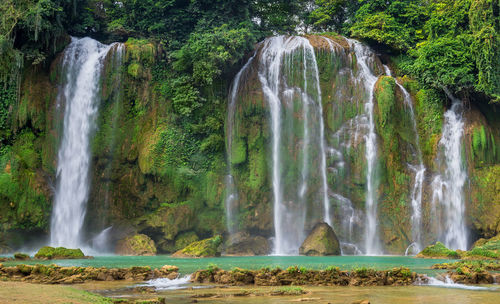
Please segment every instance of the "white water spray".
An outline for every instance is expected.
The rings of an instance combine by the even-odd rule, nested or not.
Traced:
[[[435,177],[432,185],[433,189],[433,204],[439,203],[442,209],[441,217],[443,222],[439,227],[439,238],[448,248],[466,250],[467,248],[467,233],[464,220],[465,214],[465,206],[463,189],[467,176],[465,168],[462,159],[462,139],[464,127],[464,120],[462,116],[462,106],[461,101],[452,96],[448,90],[444,90],[452,101],[452,106],[444,115],[445,120],[443,126],[442,137],[439,143],[441,149],[438,155],[438,163],[442,165],[441,174]]]
[[[317,118],[319,137],[317,141],[319,150],[319,160],[324,221],[331,225],[326,170],[326,158],[323,115],[321,92],[319,84],[319,74],[314,49],[307,39],[302,37],[290,37],[278,36],[267,39],[264,43],[261,54],[259,77],[265,97],[269,105],[271,116],[272,146],[272,177],[274,212],[274,226],[275,230],[274,253],[278,255],[289,254],[296,254],[300,245],[304,238],[304,226],[292,221],[298,218],[292,216],[289,205],[294,205],[294,202],[285,202],[283,196],[282,163],[281,151],[282,141],[282,124],[283,114],[282,107],[291,100],[294,93],[300,91],[303,113],[304,136],[302,146],[301,183],[297,190],[301,208],[301,216],[304,216],[306,201],[305,196],[308,190],[308,175],[311,170],[309,166],[310,156],[308,150],[312,144],[309,124],[316,122],[309,119],[310,114]],[[282,70],[285,62],[296,51],[303,51],[303,82],[301,88],[288,86]],[[312,75],[310,83],[307,78]],[[292,62],[286,62],[290,67]]]
[[[82,239],[81,232],[84,220],[89,191],[89,178],[90,156],[89,138],[95,127],[95,120],[97,112],[100,88],[100,77],[104,58],[113,45],[104,45],[90,38],[84,38],[80,39],[72,38],[72,42],[67,48],[64,56],[63,65],[66,72],[63,90],[59,97],[65,100],[64,131],[58,155],[57,176],[57,186],[51,224],[51,245],[75,248],[81,246]]]

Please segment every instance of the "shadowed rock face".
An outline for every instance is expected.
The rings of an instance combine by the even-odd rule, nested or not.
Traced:
[[[225,252],[226,255],[249,256],[260,255],[266,255],[270,253],[270,248],[269,241],[265,238],[261,236],[252,236],[246,232],[240,232],[231,236],[228,242]]]
[[[322,222],[315,225],[312,231],[309,235],[305,240],[299,249],[300,255],[315,256],[340,255],[341,253],[339,242],[337,237],[335,233],[331,227],[327,224]]]
[[[136,234],[136,235],[128,237],[124,239],[118,241],[117,245],[115,250],[116,254],[125,255],[141,256],[142,255],[156,255],[157,250],[154,241],[147,236],[143,234]]]

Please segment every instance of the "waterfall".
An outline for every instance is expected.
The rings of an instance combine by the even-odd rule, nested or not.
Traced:
[[[328,194],[325,140],[321,91],[319,83],[319,72],[314,49],[307,38],[278,36],[267,39],[264,43],[260,54],[261,58],[258,75],[264,94],[270,108],[272,165],[273,219],[275,232],[274,253],[279,255],[288,254],[296,254],[300,245],[304,238],[304,228],[306,205],[311,192],[309,185],[313,174],[318,174],[321,186],[319,191],[323,208],[323,220],[331,225]],[[297,192],[295,196],[288,192],[283,193],[287,183],[284,179],[283,171],[288,169],[284,164],[285,145],[299,140],[301,161],[300,169],[300,184],[294,187]],[[300,101],[303,133],[302,138],[297,139],[290,135],[293,128],[293,109],[292,105],[296,100]],[[300,56],[301,66],[294,66],[293,56]],[[318,168],[311,168],[310,163],[319,158]],[[316,153],[316,158],[310,152]]]
[[[232,167],[231,158],[233,146],[232,140],[233,138],[234,123],[236,106],[241,76],[245,73],[255,57],[255,53],[237,74],[233,82],[230,94],[228,106],[227,127],[227,160],[228,174],[226,177],[226,195],[225,199],[226,217],[226,223],[229,234],[234,234],[237,230],[235,215],[235,205],[238,199],[238,195],[236,186],[234,182],[234,178],[231,172]]]
[[[432,184],[434,209],[437,210],[437,202],[442,208],[441,217],[443,224],[439,226],[439,238],[448,248],[466,250],[467,248],[467,233],[464,220],[465,206],[463,189],[467,176],[465,167],[462,158],[462,145],[461,140],[464,130],[464,120],[462,116],[462,105],[461,101],[452,96],[450,92],[445,89],[446,94],[452,100],[452,107],[444,113],[444,122],[441,140],[439,142],[440,150],[437,159],[438,165],[441,165],[441,173],[435,177]]]
[[[51,242],[52,246],[78,247],[82,244],[81,230],[85,216],[89,190],[89,178],[90,156],[89,138],[95,128],[95,120],[98,108],[98,103],[100,96],[100,78],[104,58],[113,45],[104,45],[90,38],[84,38],[80,39],[72,38],[72,42],[65,51],[63,62],[65,73],[65,82],[59,97],[64,99],[65,108],[63,134],[58,154],[57,173],[57,185],[51,223]]]
[[[366,179],[367,188],[366,195],[366,218],[367,222],[365,226],[365,253],[368,255],[377,255],[382,253],[380,247],[380,238],[378,234],[377,219],[377,198],[376,191],[377,187],[375,171],[377,155],[377,147],[374,118],[374,88],[378,78],[373,73],[370,68],[370,63],[374,55],[370,49],[357,41],[349,40],[354,49],[358,64],[360,76],[368,93],[368,99],[365,105],[365,111],[368,118],[369,127],[368,134],[365,135],[365,157],[367,162]]]
[[[419,136],[411,96],[407,90],[395,78],[395,82],[403,94],[405,104],[409,111],[412,123],[412,127],[415,134],[415,147],[418,161],[418,165],[410,165],[410,169],[414,172],[414,183],[412,189],[411,196],[412,216],[411,214],[412,232],[412,241],[406,250],[405,255],[410,253],[409,249],[413,248],[414,252],[419,253],[422,249],[422,235],[421,231],[422,221],[422,195],[423,183],[426,169],[423,163],[422,153],[420,147]],[[387,75],[392,77],[391,70],[384,64],[384,68]]]

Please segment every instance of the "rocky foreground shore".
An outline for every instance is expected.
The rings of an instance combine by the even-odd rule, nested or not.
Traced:
[[[330,267],[324,270],[309,270],[294,265],[284,270],[277,268],[273,269],[265,268],[258,270],[249,270],[237,268],[232,270],[223,270],[216,267],[197,271],[191,275],[191,282],[198,283],[218,284],[228,286],[298,286],[302,285],[317,286],[404,286],[427,283],[429,279],[426,275],[416,273],[405,267],[394,268],[390,270],[377,270],[366,268],[360,268],[349,271],[341,270],[336,267]],[[63,267],[54,264],[48,265],[29,265],[21,264],[14,266],[5,266],[0,263],[0,280],[16,281],[47,284],[76,284],[91,281],[116,281],[120,280],[133,281],[144,281],[159,278],[175,279],[179,277],[179,270],[177,266],[166,265],[158,269],[153,269],[148,266],[138,266],[129,268]],[[457,283],[476,284],[491,284],[500,281],[500,273],[486,271],[486,267],[474,267],[469,264],[437,264],[432,268],[439,269],[448,269],[448,272],[438,275],[444,282],[446,277]]]
[[[14,266],[6,267],[0,264],[0,279],[16,281],[21,281],[34,283],[53,284],[72,284],[83,283],[89,281],[114,281],[118,280],[139,281],[143,281],[158,278],[165,278],[174,279],[178,277],[178,268],[175,266],[166,265],[159,269],[153,269],[148,266],[140,266],[128,268],[108,268],[102,267],[98,268],[92,267],[62,267],[54,264],[50,265],[44,265],[40,264],[34,265],[26,265],[22,264]]]
[[[267,286],[305,285],[324,286],[404,286],[411,285],[417,282],[426,282],[428,278],[424,275],[415,273],[404,267],[384,271],[362,268],[350,271],[343,271],[336,268],[329,268],[325,270],[309,270],[295,266],[284,270],[278,268],[274,269],[265,268],[260,270],[252,270],[236,269],[229,271],[213,268],[206,270],[197,271],[192,276],[192,281],[199,283],[211,283],[235,286],[246,285]]]

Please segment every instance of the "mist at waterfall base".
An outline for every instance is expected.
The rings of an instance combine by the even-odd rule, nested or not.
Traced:
[[[323,221],[331,225],[339,238],[344,254],[382,255],[384,251],[381,241],[378,220],[378,177],[377,166],[379,149],[374,119],[375,103],[374,89],[383,69],[377,69],[377,57],[371,49],[358,41],[347,39],[349,47],[347,51],[331,39],[324,37],[333,61],[339,62],[339,75],[353,82],[362,96],[358,114],[342,124],[334,134],[326,134],[323,94],[320,85],[319,69],[316,54],[326,50],[311,46],[309,38],[299,37],[276,36],[267,39],[258,45],[258,51],[235,77],[229,99],[227,133],[229,174],[227,179],[226,213],[227,221],[236,227],[238,219],[238,184],[243,182],[234,177],[231,170],[231,157],[233,138],[238,136],[236,127],[239,103],[245,103],[243,84],[251,73],[256,73],[268,110],[270,139],[268,148],[273,210],[273,219],[274,234],[272,238],[274,255],[296,255],[313,222]],[[466,232],[463,220],[457,220],[463,213],[464,204],[463,191],[464,171],[462,163],[460,134],[463,130],[463,123],[454,107],[446,113],[440,147],[447,152],[435,160],[442,171],[429,179],[440,181],[440,187],[432,184],[434,212],[432,222],[443,220],[449,224],[438,227],[438,237],[434,239],[444,242],[451,249],[466,249]],[[413,162],[406,164],[412,174],[408,200],[411,213],[411,232],[405,255],[416,254],[429,244],[423,233],[423,190],[427,171],[423,161],[412,96],[396,78],[396,89],[402,93],[404,105],[411,121],[411,130],[415,134],[411,148]],[[329,177],[344,169],[347,150],[361,147],[365,154],[365,210],[353,206],[349,196],[329,184]],[[343,98],[357,102],[353,96],[344,96],[338,88],[339,101]],[[284,178],[292,175],[296,178],[291,182]],[[253,69],[258,71],[249,71],[249,66],[254,60]],[[313,201],[315,212],[308,205]],[[391,77],[389,69],[385,67],[386,74]]]
[[[98,113],[100,99],[101,75],[105,58],[115,44],[105,45],[89,37],[80,39],[72,37],[72,41],[65,50],[62,66],[63,76],[63,84],[59,92],[57,105],[64,108],[63,132],[57,160],[57,182],[54,205],[51,219],[50,246],[62,246],[70,248],[86,248],[86,252],[106,252],[110,250],[106,245],[109,228],[105,229],[93,238],[90,244],[84,240],[82,229],[84,223],[88,198],[90,189],[89,174],[91,164],[90,137],[96,129],[96,117]],[[123,47],[120,47],[119,53],[123,52]]]

